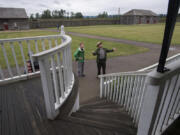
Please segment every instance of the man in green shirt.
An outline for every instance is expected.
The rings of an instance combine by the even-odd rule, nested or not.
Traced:
[[[85,53],[84,48],[84,44],[81,42],[79,47],[74,54],[75,60],[77,61],[78,65],[78,76],[81,77],[85,77],[84,72],[84,59],[85,59],[84,55]]]

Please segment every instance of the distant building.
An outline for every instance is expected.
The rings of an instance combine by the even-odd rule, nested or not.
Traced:
[[[150,10],[134,9],[131,10],[125,13],[122,17],[121,21],[123,21],[120,23],[125,24],[153,24],[158,22],[159,20],[159,19],[158,15]]]
[[[0,30],[12,30],[19,29],[17,30],[29,29],[28,17],[24,8],[4,8],[0,7]]]

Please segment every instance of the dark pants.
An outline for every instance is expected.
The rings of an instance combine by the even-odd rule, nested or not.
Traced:
[[[84,75],[84,62],[78,62],[78,76],[80,76]]]
[[[101,67],[104,75],[106,72],[106,62],[102,61],[104,62],[97,62],[98,74],[99,76],[101,73]]]

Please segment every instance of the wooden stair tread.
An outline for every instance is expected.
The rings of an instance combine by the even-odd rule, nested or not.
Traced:
[[[109,113],[97,112],[99,113],[95,112],[91,112],[79,110],[78,112],[77,110],[77,113],[81,113],[82,114],[92,116],[98,117],[102,118],[100,117],[104,118],[103,117],[106,119],[113,119],[118,120],[131,121],[132,119],[126,114],[128,113],[124,114],[126,113],[121,113],[121,115],[118,114],[120,113],[115,113],[111,112],[113,113]]]
[[[63,120],[76,124],[78,124],[85,125],[89,127],[93,127],[98,128],[103,130],[114,131],[123,135],[134,135],[136,134],[136,130],[135,128],[125,127],[121,127],[117,125],[112,125],[102,122],[90,120],[85,119],[81,118],[71,117],[67,117],[69,118],[63,119]]]
[[[69,122],[72,124],[73,123],[76,125],[81,125],[97,129],[97,134],[99,131],[102,135],[102,131],[107,131],[103,133],[105,134],[107,133],[111,134],[130,135],[135,135],[137,131],[136,130],[138,129],[134,128],[133,123],[131,118],[122,106],[118,105],[114,103],[103,99],[103,100],[97,98],[85,104],[81,105],[80,109],[69,117],[65,118],[63,118],[64,121]]]
[[[72,114],[72,117],[80,118],[90,120],[92,120],[105,123],[108,125],[116,126],[119,125],[117,126],[128,127],[133,127],[133,125],[131,121],[127,119],[120,120],[116,119],[112,119],[111,117],[107,117],[102,115],[103,116],[97,115],[99,116],[95,115],[90,115],[82,113],[76,113]]]

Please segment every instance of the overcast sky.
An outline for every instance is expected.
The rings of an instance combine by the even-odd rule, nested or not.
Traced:
[[[85,15],[93,16],[103,12],[103,11],[107,11],[109,15],[110,14],[117,14],[118,12],[118,8],[120,8],[120,13],[122,14],[126,12],[131,9],[148,9],[153,11],[157,13],[157,14],[161,14],[161,13],[165,14],[167,11],[168,0],[0,0],[0,7],[12,7],[25,8],[28,15],[38,12],[40,13],[44,10],[48,9],[52,10],[59,9],[64,9],[69,12],[73,11],[74,12],[82,12],[84,16]]]

